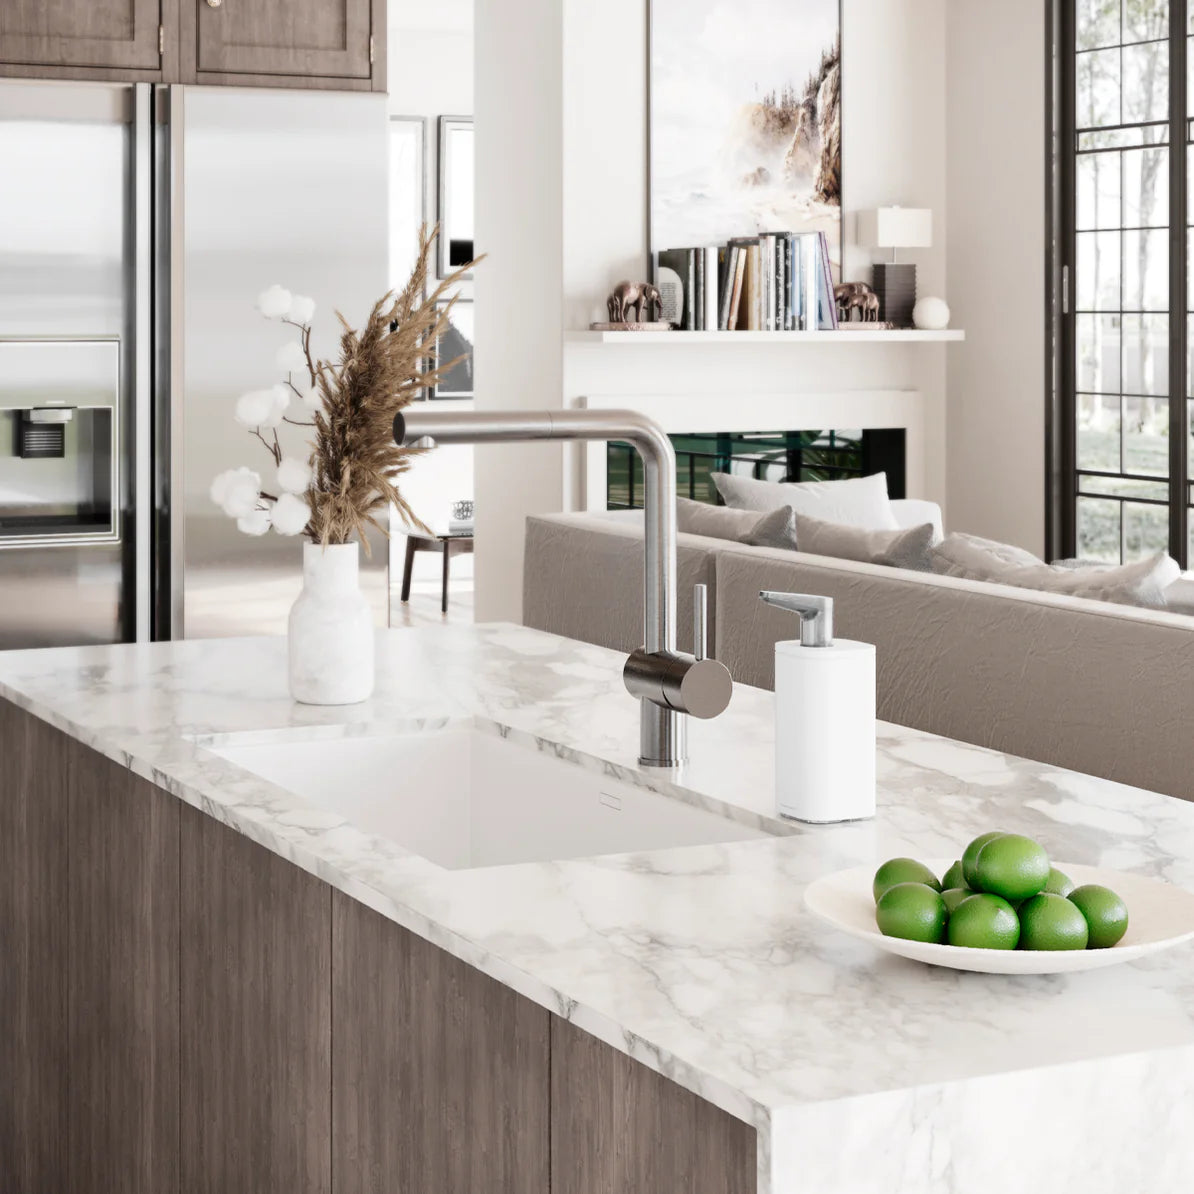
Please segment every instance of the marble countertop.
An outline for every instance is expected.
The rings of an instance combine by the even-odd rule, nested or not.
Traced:
[[[510,625],[389,631],[378,636],[378,690],[371,702],[341,709],[299,706],[287,697],[284,639],[217,640],[0,654],[0,694],[760,1129],[760,1191],[787,1189],[779,1156],[809,1175],[820,1137],[818,1113],[845,1100],[867,1100],[882,1118],[885,1095],[912,1093],[900,1111],[914,1131],[927,1096],[937,1101],[956,1084],[1045,1073],[1081,1085],[1085,1067],[1136,1067],[1161,1089],[1178,1058],[1183,1076],[1194,1058],[1194,951],[1185,947],[1136,964],[1071,976],[1006,978],[933,969],[884,955],[819,923],[803,908],[803,888],[820,874],[898,854],[952,856],[975,834],[1001,825],[1034,835],[1060,860],[1134,870],[1194,889],[1194,805],[891,725],[878,727],[878,815],[874,821],[829,827],[783,826],[784,836],[735,844],[468,871],[444,871],[234,767],[202,746],[231,732],[308,730],[334,736],[475,717],[573,761],[658,790],[661,777],[637,766],[638,709],[622,688],[618,653]],[[723,718],[690,724],[692,759],[672,793],[695,802],[726,801],[741,821],[773,826],[772,694],[740,686]]]

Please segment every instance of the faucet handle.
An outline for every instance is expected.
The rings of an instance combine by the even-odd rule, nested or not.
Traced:
[[[708,645],[707,640],[707,587],[704,583],[694,586],[694,605],[693,612],[694,640],[693,655],[695,660],[699,662],[707,658]]]

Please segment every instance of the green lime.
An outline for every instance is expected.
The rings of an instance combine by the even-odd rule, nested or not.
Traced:
[[[938,892],[920,882],[903,882],[889,888],[879,898],[876,908],[876,924],[885,936],[938,944],[945,942],[946,923],[948,918],[944,901]]]
[[[967,887],[964,875],[963,865],[961,861],[955,861],[944,874],[941,881],[942,890],[963,888]]]
[[[1050,870],[1049,878],[1044,888],[1044,892],[1065,896],[1069,895],[1074,889],[1074,884],[1068,875],[1053,866]]]
[[[974,894],[970,889],[962,887],[955,887],[942,892],[942,897],[945,903],[947,910],[951,915],[959,904],[965,899]]]
[[[1118,943],[1127,931],[1129,921],[1128,910],[1122,899],[1110,889],[1097,885],[1084,885],[1069,892],[1068,900],[1079,909],[1087,924],[1089,931],[1088,947],[1094,949],[1108,948]]]
[[[1065,897],[1055,893],[1043,892],[1023,903],[1019,910],[1021,933],[1019,948],[1030,950],[1080,950],[1086,948],[1088,937],[1086,921],[1078,908]]]
[[[976,890],[1000,896],[1009,901],[1026,899],[1041,892],[1049,879],[1051,868],[1047,853],[1038,843],[1021,835],[1003,834],[981,846],[974,864],[974,881],[970,884]]]
[[[1002,831],[994,831],[982,835],[976,838],[966,847],[961,860],[964,874],[965,885],[976,891],[975,885],[974,868],[978,854],[982,847],[992,840],[1003,835]]]
[[[959,903],[949,918],[948,941],[951,946],[990,949],[1015,949],[1020,935],[1020,924],[1015,912],[1007,901],[998,896],[990,894],[973,894]]]
[[[935,891],[940,891],[940,885],[934,873],[921,863],[909,858],[895,858],[884,863],[877,869],[873,882],[873,895],[877,902],[886,890],[898,884],[915,883],[926,885]]]

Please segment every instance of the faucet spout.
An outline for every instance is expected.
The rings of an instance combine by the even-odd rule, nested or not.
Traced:
[[[629,658],[624,675],[628,691],[642,699],[640,764],[670,768],[687,761],[685,715],[714,718],[729,704],[733,682],[726,667],[714,660],[703,658],[703,646],[690,657],[677,651],[676,476],[675,456],[670,440],[659,424],[631,410],[590,411],[586,410],[451,412],[407,408],[395,415],[394,440],[407,445],[428,437],[437,444],[485,444],[542,440],[630,442],[644,464],[644,646]]]

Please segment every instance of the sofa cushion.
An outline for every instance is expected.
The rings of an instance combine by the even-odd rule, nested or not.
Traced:
[[[797,543],[794,512],[790,507],[784,506],[761,518],[748,533],[740,537],[739,542],[749,546],[768,547],[786,550],[797,550]]]
[[[888,498],[886,473],[837,481],[790,483],[775,483],[723,473],[712,473],[712,479],[728,507],[769,512],[785,505],[802,514],[830,522],[871,529],[899,529]]]
[[[1022,549],[969,535],[951,534],[931,551],[933,571],[945,575],[1137,606],[1165,608],[1165,589],[1181,574],[1178,564],[1164,552],[1121,566],[1097,566],[1081,567],[1049,565]]]
[[[800,550],[820,556],[859,561],[923,572],[932,571],[930,551],[935,533],[933,523],[927,523],[905,530],[870,530],[824,521],[794,513],[796,543]]]
[[[684,498],[677,498],[677,528],[679,532],[738,542],[755,528],[766,516],[761,517],[758,511],[717,506]]]

